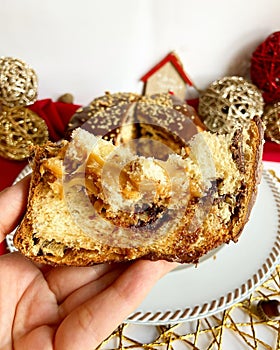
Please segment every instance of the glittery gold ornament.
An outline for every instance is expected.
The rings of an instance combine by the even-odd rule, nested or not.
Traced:
[[[11,57],[2,57],[0,60],[0,100],[2,104],[9,107],[22,106],[26,106],[34,103],[37,97],[37,89],[38,85],[37,80],[37,76],[34,70],[27,64],[23,61],[19,59]]]
[[[280,101],[278,101],[271,104],[267,104],[265,107],[264,112],[262,119],[265,126],[265,137],[266,139],[280,144]]]
[[[201,95],[199,99],[199,114],[202,118],[206,126],[211,130],[215,132],[222,133],[230,132],[239,127],[245,124],[256,115],[262,116],[263,110],[263,100],[262,95],[258,88],[241,77],[233,76],[229,77],[224,77],[223,79],[214,81]]]
[[[28,158],[30,155],[30,146],[45,143],[48,139],[48,131],[47,126],[43,119],[26,107],[13,107],[15,108],[2,107],[2,110],[0,114],[0,156],[10,159],[17,160],[22,160]]]

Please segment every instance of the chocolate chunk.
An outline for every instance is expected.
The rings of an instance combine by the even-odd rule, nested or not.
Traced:
[[[232,144],[230,148],[231,150],[233,159],[237,165],[238,169],[243,173],[245,172],[244,155],[242,144],[243,139],[242,130],[236,130],[233,137],[232,142]]]

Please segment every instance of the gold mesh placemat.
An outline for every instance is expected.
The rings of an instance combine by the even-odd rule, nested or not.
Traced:
[[[238,349],[267,349],[271,350],[280,349],[280,321],[265,321],[259,314],[256,308],[258,302],[263,299],[280,299],[280,264],[270,278],[253,292],[248,299],[236,304],[223,312],[195,321],[172,325],[156,326],[147,326],[128,324],[123,324],[106,340],[97,349],[138,349],[180,350],[187,349],[203,350]]]

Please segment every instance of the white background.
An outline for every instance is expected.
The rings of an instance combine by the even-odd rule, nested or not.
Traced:
[[[30,0],[0,0],[0,55],[18,57],[29,63],[36,71],[39,77],[39,98],[56,98],[67,91],[74,94],[76,103],[86,104],[105,91],[125,91],[142,92],[142,84],[138,81],[149,69],[171,51],[176,50],[182,61],[186,71],[198,88],[203,89],[214,80],[228,74],[244,74],[248,66],[250,55],[254,48],[271,33],[280,29],[280,0],[274,0],[131,0],[50,0],[46,1]]]

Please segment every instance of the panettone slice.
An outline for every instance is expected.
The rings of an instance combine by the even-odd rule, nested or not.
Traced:
[[[255,118],[248,126],[232,134],[217,135],[207,131],[202,131],[194,135],[188,143],[188,153],[172,151],[165,159],[158,159],[153,156],[139,155],[133,147],[122,145],[117,146],[82,129],[74,130],[72,142],[66,141],[59,144],[50,144],[36,148],[27,211],[14,237],[15,246],[25,255],[36,262],[57,265],[67,265],[84,266],[107,262],[119,262],[138,259],[165,260],[183,263],[197,263],[201,257],[211,250],[225,243],[232,241],[236,242],[248,219],[255,199],[260,178],[263,132],[259,118]]]

